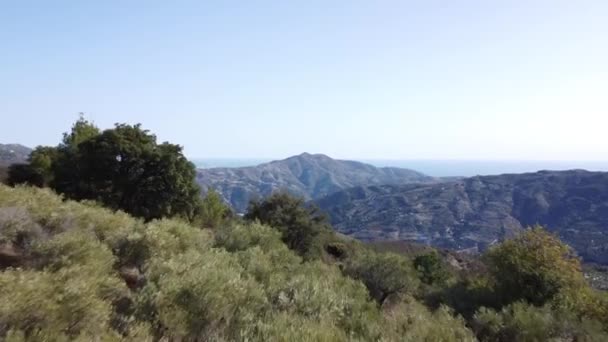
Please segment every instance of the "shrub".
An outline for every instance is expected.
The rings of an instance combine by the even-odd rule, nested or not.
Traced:
[[[510,305],[497,312],[490,309],[482,308],[475,316],[473,322],[474,330],[481,341],[544,341],[548,340],[589,341],[608,341],[608,335],[603,331],[600,322],[585,319],[581,320],[575,316],[569,313],[553,311],[550,306],[536,307],[521,301]]]
[[[257,221],[275,228],[281,232],[283,242],[291,249],[308,259],[319,257],[318,252],[318,248],[315,248],[315,239],[321,232],[328,229],[325,216],[321,215],[316,207],[307,205],[302,198],[295,197],[286,193],[276,193],[267,198],[259,201],[251,202],[245,217],[246,220],[253,221]]]
[[[490,273],[496,281],[497,288],[505,303],[509,303],[522,300],[538,305],[542,305],[554,298],[561,291],[569,288],[574,289],[584,287],[585,283],[581,270],[580,263],[571,249],[557,238],[539,227],[535,227],[517,237],[489,250],[484,257]]]
[[[361,254],[347,261],[344,267],[344,273],[352,278],[360,280],[365,284],[371,296],[381,305],[389,296],[399,294],[413,294],[419,286],[419,282],[410,260],[400,255],[389,253],[377,253],[369,251]]]

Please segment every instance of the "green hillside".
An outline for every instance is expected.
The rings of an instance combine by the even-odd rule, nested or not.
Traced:
[[[530,266],[541,261],[563,269],[558,274],[549,272],[529,279],[538,282],[532,289],[542,290],[547,284],[552,286],[535,306],[526,303],[539,299],[534,292],[512,293],[511,303],[497,301],[500,286],[491,285],[492,271],[487,277],[465,278],[446,269],[448,277],[435,284],[427,283],[436,267],[397,255],[371,252],[355,242],[334,236],[324,236],[326,256],[305,261],[286,247],[278,230],[257,223],[231,222],[213,230],[197,228],[177,220],[157,220],[146,223],[119,212],[112,212],[92,204],[65,201],[47,189],[0,186],[0,334],[8,341],[77,340],[211,340],[344,341],[349,340],[384,341],[463,341],[492,336],[527,333],[606,338],[604,321],[605,300],[579,281],[575,259],[538,260],[519,249],[517,242],[488,256],[490,267],[511,268],[510,277],[517,276],[516,259],[504,259],[499,253],[506,252]],[[500,311],[479,308],[484,303],[504,308]],[[376,294],[383,289],[387,291],[381,301]],[[458,317],[454,310],[465,315],[467,321]],[[472,307],[478,314],[466,313]]]

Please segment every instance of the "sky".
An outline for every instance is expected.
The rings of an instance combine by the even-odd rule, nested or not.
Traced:
[[[181,144],[190,158],[279,158],[304,152],[321,153],[340,158],[367,159],[583,160],[608,160],[608,0],[398,1],[321,0],[295,1],[0,1],[0,143],[20,143],[30,146],[56,144],[82,111],[101,128],[111,128],[114,123],[140,123],[158,136],[158,140]]]

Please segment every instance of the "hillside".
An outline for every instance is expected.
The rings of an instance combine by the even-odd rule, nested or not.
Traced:
[[[538,224],[544,225],[557,234],[588,261],[608,264],[608,173],[591,172],[576,170],[559,172],[543,171],[537,173],[476,177],[448,183],[416,185],[390,185],[353,188],[333,194],[317,201],[320,207],[329,214],[336,229],[345,234],[364,240],[413,240],[439,247],[476,252],[507,237],[513,236],[527,226]]]
[[[228,203],[238,212],[244,212],[250,200],[258,196],[266,196],[278,190],[286,190],[294,194],[302,196],[306,199],[313,199],[322,197],[338,191],[357,186],[430,182],[436,179],[409,169],[393,168],[378,168],[371,165],[353,161],[335,160],[325,155],[304,153],[300,155],[251,167],[198,169],[197,174],[197,181],[206,192],[210,187],[219,192]]]
[[[22,145],[16,144],[0,144],[0,165],[8,165],[16,163],[22,163],[26,161],[28,157],[32,150],[29,148]]]
[[[370,295],[366,283],[343,273],[337,266],[319,261],[304,261],[284,245],[277,230],[257,223],[233,222],[213,230],[197,228],[176,220],[162,220],[145,223],[120,212],[116,213],[91,205],[64,200],[47,189],[10,188],[0,184],[0,339],[4,341],[328,341],[367,341],[474,340],[473,332],[465,326],[462,318],[443,308],[432,311],[411,297],[419,284],[408,259],[389,255],[352,260],[352,264],[385,262],[396,271],[386,282],[400,280],[399,286],[391,301],[391,311],[384,311]],[[349,241],[345,240],[337,245],[345,247]],[[377,284],[383,284],[385,278],[377,278]],[[361,258],[367,257],[365,250],[361,250]]]

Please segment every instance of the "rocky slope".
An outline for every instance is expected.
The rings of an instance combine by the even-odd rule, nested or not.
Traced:
[[[250,200],[258,196],[266,196],[277,190],[285,190],[308,199],[319,198],[350,187],[385,184],[396,184],[428,182],[435,182],[435,179],[412,170],[397,168],[378,168],[371,165],[353,161],[336,160],[324,155],[305,153],[297,156],[252,167],[198,169],[197,180],[205,192],[209,188],[216,189],[237,212],[245,211]]]
[[[358,187],[335,193],[317,201],[320,207],[329,214],[336,229],[341,232],[363,240],[412,240],[440,247],[474,252],[515,234],[526,226],[541,224],[555,232],[587,260],[608,264],[608,173],[574,170],[560,172],[544,171],[527,174],[474,177],[447,183],[414,185],[393,185]]]
[[[0,165],[7,165],[26,162],[27,159],[32,150],[29,148],[22,145],[16,144],[0,144]]]

